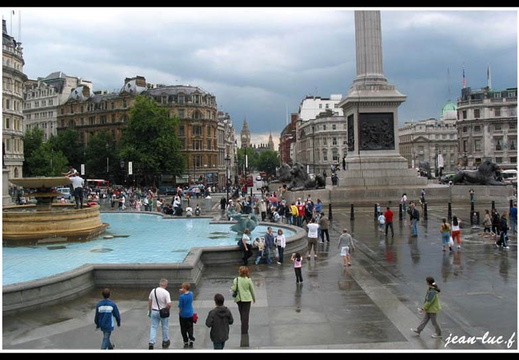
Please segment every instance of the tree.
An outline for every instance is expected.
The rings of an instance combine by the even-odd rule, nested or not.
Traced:
[[[42,176],[53,177],[62,176],[62,173],[65,172],[68,160],[64,154],[60,151],[55,151],[50,143],[46,142],[41,144],[38,148],[34,149],[29,155],[25,157],[25,163],[29,169],[25,176],[27,177]]]
[[[25,160],[23,164],[23,173],[25,177],[32,177],[32,170],[29,164],[28,160],[31,156],[34,151],[40,148],[43,143],[43,138],[44,134],[43,130],[38,127],[32,129],[25,132],[23,141],[24,153]]]
[[[79,133],[76,131],[71,129],[67,129],[61,132],[56,136],[51,136],[48,141],[54,151],[61,151],[65,155],[69,162],[68,164],[79,170],[80,164],[84,162],[84,146],[79,141]]]
[[[170,174],[176,176],[182,175],[186,169],[185,160],[180,151],[181,147],[177,135],[179,121],[178,117],[169,117],[168,109],[159,107],[153,99],[138,95],[135,99],[134,105],[130,111],[128,125],[122,134],[119,152],[119,157],[126,161],[132,161],[134,173],[143,178],[143,185],[157,185],[158,175],[163,174]]]
[[[259,155],[257,162],[257,168],[259,171],[266,172],[270,176],[276,176],[276,170],[280,165],[280,160],[276,151],[270,150],[263,150]]]
[[[89,138],[88,146],[86,148],[85,171],[87,175],[87,178],[100,178],[109,179],[112,172],[109,168],[111,164],[112,170],[119,168],[118,167],[119,160],[117,157],[113,144],[114,140],[110,132],[105,131],[95,134]],[[113,166],[117,165],[117,167]]]
[[[244,175],[244,170],[249,174],[254,171],[257,167],[257,160],[259,156],[255,149],[251,147],[244,148],[240,148],[237,150],[238,162],[238,168],[240,172]],[[247,164],[247,170],[245,168]]]

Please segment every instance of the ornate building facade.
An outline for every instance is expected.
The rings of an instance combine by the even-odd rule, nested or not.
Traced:
[[[14,37],[10,36],[7,31],[6,20],[2,20],[3,35],[2,64],[2,119],[3,123],[2,134],[3,158],[3,168],[8,171],[8,178],[18,178],[23,176],[22,166],[24,161],[23,130],[23,85],[27,78],[23,71],[24,61],[22,43],[16,41]]]
[[[201,181],[208,185],[216,185],[223,186],[225,179],[225,173],[226,165],[225,161],[226,151],[233,152],[233,145],[234,129],[228,115],[219,117],[215,96],[195,86],[185,85],[176,85],[172,86],[147,84],[144,77],[139,76],[132,78],[126,78],[124,85],[118,93],[97,92],[93,93],[85,86],[81,86],[73,90],[68,100],[58,109],[58,132],[68,128],[72,128],[79,132],[81,141],[87,145],[89,137],[101,131],[107,131],[111,133],[115,143],[118,143],[129,119],[129,110],[133,106],[136,95],[152,97],[160,107],[164,107],[168,109],[170,116],[177,116],[180,120],[177,136],[181,144],[181,151],[186,159],[186,174],[175,182],[184,184]]]
[[[57,135],[57,107],[67,101],[72,91],[80,86],[85,86],[92,90],[92,83],[77,77],[69,76],[60,71],[49,74],[45,79],[40,77],[35,80],[27,80],[24,85],[24,104],[23,108],[24,120],[24,132],[36,128],[40,128],[43,132],[43,140],[46,141],[53,135]]]
[[[458,120],[457,125],[457,133],[459,145],[459,161],[462,167],[473,168],[488,159],[506,169],[517,169],[517,88],[510,88],[503,90],[493,90],[488,86],[478,90],[473,90],[469,87],[463,89],[457,103]]]

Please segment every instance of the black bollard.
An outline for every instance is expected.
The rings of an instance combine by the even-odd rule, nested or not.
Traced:
[[[448,210],[447,219],[450,223],[452,219],[452,209],[450,201],[448,204]]]
[[[494,209],[495,207],[495,201],[493,200],[492,202],[491,209]]]
[[[351,207],[350,220],[354,220],[354,204],[351,204]]]
[[[402,220],[403,218],[403,207],[401,203],[399,205],[399,220]]]
[[[509,201],[509,208],[510,210],[513,206],[513,201],[511,198]]]
[[[374,204],[374,220],[377,220],[378,217],[377,204]]]
[[[329,204],[329,217],[328,215],[329,220],[332,220],[333,219],[332,210],[332,204]]]
[[[474,208],[474,202],[471,201],[471,205],[470,216],[471,225],[474,225],[474,217],[475,213]]]
[[[423,216],[424,220],[427,220],[427,203],[424,203],[423,208],[424,209],[423,212],[424,212]]]

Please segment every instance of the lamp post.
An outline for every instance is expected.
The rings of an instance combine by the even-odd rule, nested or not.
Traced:
[[[122,176],[123,184],[125,183],[124,168],[125,163],[123,159],[121,159],[120,162],[121,173],[123,174]]]
[[[231,159],[228,153],[224,159],[226,163],[226,176],[225,180],[226,192],[226,196],[227,204],[229,201],[229,167]]]

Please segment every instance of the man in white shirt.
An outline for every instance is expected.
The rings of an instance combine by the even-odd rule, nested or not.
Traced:
[[[69,177],[72,183],[73,188],[73,192],[75,200],[75,209],[82,208],[83,208],[83,194],[84,178],[80,177],[78,172],[73,173],[75,174]]]
[[[319,224],[314,221],[316,220],[312,217],[307,225],[308,232],[307,235],[307,245],[308,243],[307,257],[309,258],[311,257],[311,253],[312,247],[314,250],[314,258],[317,258],[317,248],[318,234]]]

